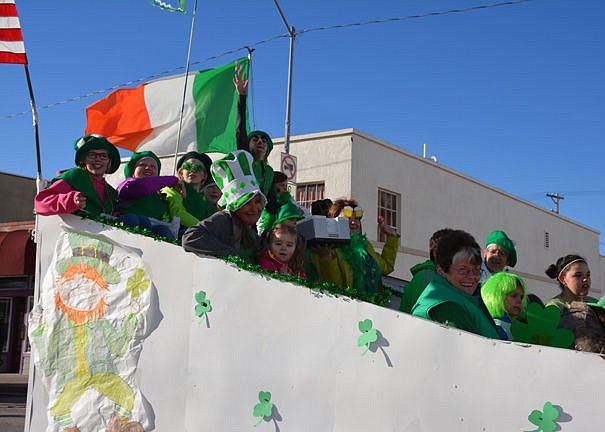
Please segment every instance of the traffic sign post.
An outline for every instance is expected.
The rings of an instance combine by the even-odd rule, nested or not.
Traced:
[[[296,183],[297,167],[297,160],[296,156],[282,152],[281,154],[281,158],[280,171],[286,175],[289,182]]]

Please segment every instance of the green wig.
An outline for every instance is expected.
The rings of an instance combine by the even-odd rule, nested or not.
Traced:
[[[505,272],[498,272],[490,277],[481,287],[481,296],[488,310],[493,318],[501,318],[506,314],[505,305],[507,296],[513,293],[517,290],[517,286],[521,286],[523,291],[522,306],[519,315],[524,317],[527,305],[526,285],[522,278],[514,274]]]

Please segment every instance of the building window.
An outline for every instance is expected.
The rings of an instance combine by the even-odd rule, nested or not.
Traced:
[[[325,182],[317,182],[317,183],[297,184],[296,189],[296,201],[301,205],[311,210],[311,204],[313,201],[320,200],[324,198]]]
[[[5,353],[9,351],[10,343],[11,325],[12,303],[12,298],[0,298],[0,353]]]
[[[398,209],[399,195],[390,191],[379,189],[378,192],[378,201],[377,212],[379,217],[383,217],[386,224],[396,228],[399,226],[398,222],[399,218]],[[378,229],[377,237],[380,242],[386,242],[386,235],[380,232],[379,227]]]
[[[549,249],[550,245],[550,239],[549,232],[544,231],[544,247],[545,249]]]

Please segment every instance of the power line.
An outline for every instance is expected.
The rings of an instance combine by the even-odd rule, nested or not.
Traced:
[[[301,35],[307,33],[326,30],[347,28],[351,27],[385,23],[392,22],[409,20],[451,14],[468,12],[483,9],[514,5],[531,1],[533,0],[514,0],[510,1],[484,5],[475,6],[459,9],[454,9],[407,16],[390,18],[379,20],[373,20],[347,24],[327,26],[305,29],[297,32],[297,35]]]
[[[528,2],[534,0],[512,0],[504,2],[474,6],[460,9],[452,9],[444,11],[431,12],[422,14],[390,18],[338,25],[327,26],[305,29],[295,32],[296,36],[312,32],[355,27],[401,21],[431,17],[458,13],[462,13],[498,7],[515,5]],[[133,80],[102,89],[65,99],[61,101],[41,106],[40,109],[46,109],[87,98],[112,91],[121,88],[144,82],[183,70],[185,66],[180,66],[169,70],[149,75]],[[268,43],[278,39],[291,37],[289,33],[284,33],[250,44],[223,52],[217,55],[209,57],[203,60],[190,63],[190,65],[197,65],[232,54]],[[0,117],[0,121],[15,118],[25,115],[29,115],[32,111],[23,111]]]

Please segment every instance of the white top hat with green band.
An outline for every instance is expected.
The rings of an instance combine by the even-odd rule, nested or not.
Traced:
[[[228,210],[234,211],[240,208],[253,198],[256,194],[260,194],[263,198],[264,204],[266,204],[266,199],[261,190],[252,168],[253,158],[249,152],[243,150],[239,150],[230,153],[223,158],[214,162],[211,167],[211,173],[217,185],[221,190],[223,194],[218,204]]]

